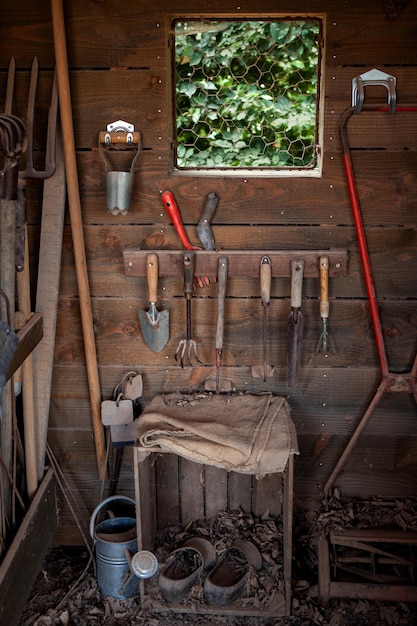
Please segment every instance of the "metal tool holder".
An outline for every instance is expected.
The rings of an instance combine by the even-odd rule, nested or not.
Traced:
[[[124,121],[119,120],[107,125],[107,130],[99,133],[99,151],[105,165],[106,179],[106,205],[109,212],[114,215],[127,215],[131,207],[132,194],[135,166],[141,150],[141,133],[134,130],[134,125]]]
[[[396,77],[388,74],[377,69],[372,69],[352,79],[352,106],[355,107],[355,114],[359,114],[361,112],[365,98],[365,86],[382,86],[386,87],[388,94],[388,101],[389,111],[391,114],[395,113],[396,107]]]

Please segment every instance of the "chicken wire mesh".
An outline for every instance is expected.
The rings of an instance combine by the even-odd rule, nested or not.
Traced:
[[[175,103],[176,136],[175,145],[176,166],[180,169],[197,168],[298,168],[311,169],[317,166],[318,108],[319,94],[321,22],[318,18],[301,20],[257,21],[252,20],[236,21],[178,21],[174,23]]]

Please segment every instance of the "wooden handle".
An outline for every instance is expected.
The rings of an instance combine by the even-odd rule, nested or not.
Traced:
[[[140,141],[140,132],[138,131],[129,132],[121,131],[101,131],[99,134],[99,142],[102,144],[107,146],[110,140],[110,145],[119,145],[130,146],[134,147],[139,145]]]
[[[329,274],[329,260],[327,256],[321,256],[319,260],[320,286],[320,315],[322,319],[327,319],[329,316],[328,286]]]
[[[183,257],[184,273],[184,293],[187,299],[191,299],[194,289],[193,285],[195,270],[195,252],[188,252],[184,253]]]
[[[159,273],[158,258],[155,253],[149,253],[146,258],[147,273],[148,291],[148,298],[150,303],[157,303],[157,297],[158,277]]]
[[[272,268],[272,264],[270,258],[266,256],[264,256],[261,261],[260,276],[261,300],[263,305],[269,305],[270,301],[271,288]]]
[[[37,475],[36,450],[36,437],[33,380],[33,360],[32,355],[30,353],[22,365],[23,387],[22,391],[23,409],[25,453],[27,488],[28,495],[31,501],[36,492],[38,486]],[[24,263],[23,270],[17,274],[17,288],[19,308],[23,314],[25,322],[30,320],[31,314],[29,255],[27,225],[25,223],[24,256]]]
[[[228,258],[224,256],[219,257],[218,274],[218,308],[217,315],[216,342],[216,350],[223,350],[224,324],[224,312],[227,281],[228,267]]]
[[[88,381],[98,470],[100,479],[104,479],[106,475],[106,450],[103,427],[101,421],[101,397],[97,358],[94,333],[94,327],[90,295],[79,189],[72,111],[66,42],[65,24],[62,0],[51,0],[51,6],[57,77],[65,166],[69,210],[81,316]]]
[[[297,260],[295,259],[291,261],[291,308],[301,308],[302,292],[302,285],[304,270],[305,263],[303,259]]]
[[[219,198],[215,192],[210,192],[207,196],[202,215],[200,220],[196,228],[197,234],[204,250],[215,250],[216,246],[211,226],[211,222],[218,206]]]

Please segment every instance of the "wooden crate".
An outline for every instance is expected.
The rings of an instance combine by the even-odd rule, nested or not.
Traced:
[[[139,582],[142,607],[150,606],[162,612],[219,614],[232,615],[284,616],[290,614],[291,598],[292,525],[293,513],[293,454],[290,454],[286,469],[282,474],[274,474],[257,481],[254,476],[234,473],[211,466],[206,466],[186,460],[173,454],[150,453],[136,446],[134,455],[138,549],[155,550],[158,530],[172,524],[180,524],[183,528],[193,520],[213,517],[218,511],[240,509],[260,516],[267,509],[270,515],[276,517],[282,516],[283,536],[282,548],[283,560],[284,593],[275,595],[274,600],[266,609],[251,607],[249,603],[241,604],[235,603],[225,607],[168,604],[158,599],[158,587],[154,580]]]
[[[358,598],[394,602],[417,602],[417,532],[398,529],[391,530],[370,528],[354,529],[348,528],[344,532],[331,530],[327,537],[321,536],[318,541],[319,590],[321,603],[327,607],[331,598]]]

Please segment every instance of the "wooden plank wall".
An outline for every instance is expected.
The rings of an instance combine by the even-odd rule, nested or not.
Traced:
[[[121,377],[132,368],[143,375],[144,401],[161,392],[200,389],[208,368],[180,369],[174,360],[175,348],[185,329],[181,279],[160,279],[161,304],[171,311],[171,337],[164,352],[152,353],[142,341],[137,310],[147,308],[145,279],[124,276],[122,250],[149,240],[180,248],[180,243],[162,207],[160,191],[173,190],[192,241],[196,242],[195,230],[206,194],[215,190],[221,199],[213,224],[217,245],[223,249],[289,249],[340,247],[349,250],[349,275],[330,281],[330,331],[338,352],[312,358],[320,332],[317,279],[305,279],[303,305],[305,328],[303,366],[298,387],[290,390],[286,384],[286,322],[289,310],[289,279],[273,279],[268,353],[275,375],[266,382],[251,377],[251,366],[262,363],[261,341],[262,314],[257,280],[231,279],[228,284],[223,375],[238,389],[256,392],[267,390],[288,396],[301,450],[295,464],[295,489],[297,501],[316,500],[379,382],[379,370],[338,137],[338,116],[351,104],[351,79],[375,67],[397,76],[398,103],[417,103],[416,3],[411,2],[394,22],[388,22],[381,13],[381,1],[299,0],[297,12],[322,16],[325,22],[324,54],[323,175],[319,178],[180,177],[170,171],[170,65],[167,45],[171,16],[195,16],[195,3],[188,0],[144,2],[75,0],[64,3],[78,168],[102,395],[106,400]],[[416,350],[417,202],[416,114],[364,114],[349,121],[349,134],[391,370],[409,371]],[[87,518],[104,492],[97,477],[70,228],[67,220],[64,239],[49,439]],[[358,495],[416,495],[417,427],[415,404],[409,394],[386,395],[370,421],[338,483],[346,492]],[[41,66],[36,134],[37,148],[42,151],[47,106],[54,65],[51,19],[48,2],[18,0],[3,7],[0,29],[0,86],[4,94],[9,58],[14,54],[18,69],[15,109],[24,114],[30,63],[36,54]],[[105,168],[98,152],[98,133],[117,118],[129,121],[143,134],[143,149],[135,175],[132,210],[127,217],[111,216],[105,209]],[[202,360],[212,369],[214,362],[213,338],[216,324],[216,286],[199,293],[193,304],[196,336]],[[294,13],[294,4],[288,0],[234,2],[206,2],[197,15],[285,15]],[[32,264],[36,268],[41,192],[40,182],[28,181],[28,209]],[[81,538],[64,505],[56,541],[76,544]],[[133,496],[133,471],[128,450],[123,467],[118,491]],[[386,102],[386,91],[378,89],[369,95]]]

